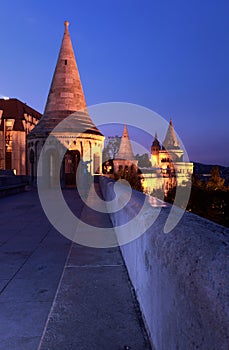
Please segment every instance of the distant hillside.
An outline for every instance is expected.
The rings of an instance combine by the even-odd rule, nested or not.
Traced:
[[[213,165],[205,164],[194,162],[194,173],[201,176],[206,175],[210,175],[211,171],[214,166],[218,166],[221,176],[221,177],[225,179],[225,185],[228,186],[229,186],[229,167],[226,167],[218,165]],[[206,180],[208,178],[207,176]]]

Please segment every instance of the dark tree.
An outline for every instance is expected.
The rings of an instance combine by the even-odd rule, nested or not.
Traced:
[[[106,146],[104,147],[103,154],[103,162],[108,161],[106,160],[114,159],[117,154],[119,150],[121,139],[121,137],[117,136],[109,136],[108,138],[108,142]]]
[[[220,176],[219,168],[220,167],[216,166],[212,168],[211,172],[211,176],[209,180],[206,185],[206,187],[208,190],[212,190],[214,191],[219,190],[223,190],[224,188],[224,184],[225,180]]]
[[[140,155],[139,154],[135,155],[135,159],[138,160],[138,166],[141,168],[145,168],[143,167],[150,168],[152,167],[151,163],[149,159],[149,157],[147,153]]]
[[[141,171],[137,170],[130,171],[128,170],[123,169],[114,175],[115,179],[115,180],[124,179],[130,183],[131,188],[141,192],[143,192],[142,179]]]
[[[165,197],[163,189],[153,189],[152,193],[151,194],[152,196],[157,198],[161,200],[165,200],[164,196]]]

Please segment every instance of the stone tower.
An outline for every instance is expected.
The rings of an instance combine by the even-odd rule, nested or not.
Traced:
[[[166,135],[162,145],[160,143],[157,137],[157,134],[155,134],[155,138],[152,144],[151,149],[151,161],[153,169],[152,173],[143,173],[144,181],[143,186],[145,192],[150,193],[155,189],[162,189],[166,195],[170,188],[171,189],[176,186],[185,186],[190,181],[193,170],[193,163],[183,161],[184,150],[180,146],[179,141],[174,128],[173,123],[171,118]]]
[[[164,151],[164,158],[170,158],[173,162],[182,161],[183,161],[183,156],[184,152],[181,148],[173,125],[172,119],[170,119],[169,127],[168,128],[165,138],[163,142],[162,149],[162,154]]]
[[[115,158],[118,159],[133,160],[135,159],[130,141],[128,132],[127,127],[128,126],[124,125],[124,128],[120,144],[119,150]]]
[[[126,171],[135,171],[137,170],[138,162],[135,158],[133,152],[128,132],[127,127],[125,124],[120,144],[119,150],[113,161],[114,169],[114,173],[116,173],[123,170]]]
[[[102,151],[104,144],[104,137],[94,124],[88,113],[84,94],[68,28],[69,24],[66,20],[64,34],[56,66],[46,104],[44,113],[40,121],[28,136],[28,158],[31,160],[29,166],[31,170],[31,174],[36,174],[36,171],[40,153],[47,137],[52,132],[56,139],[47,152],[47,156],[53,164],[49,169],[43,170],[59,174],[59,170],[55,168],[55,162],[51,159],[56,157],[58,153],[63,154],[63,148],[65,148],[65,155],[63,161],[61,173],[66,185],[74,185],[76,172],[80,160],[87,165],[87,169],[91,174],[100,173],[101,169]]]
[[[86,103],[83,90],[77,65],[72,45],[68,28],[69,24],[66,20],[65,24],[65,30],[59,55],[56,67],[50,89],[44,113],[44,116],[48,117],[51,116],[61,115],[65,117],[72,113],[76,111],[82,111],[86,110]]]
[[[176,135],[172,121],[172,118],[170,118],[170,121],[168,129],[164,140],[163,145],[165,149],[174,149],[179,148],[179,142]]]
[[[151,148],[151,163],[153,167],[158,167],[159,163],[159,151],[161,150],[160,143],[159,144],[157,133],[155,133],[154,141],[153,142]]]

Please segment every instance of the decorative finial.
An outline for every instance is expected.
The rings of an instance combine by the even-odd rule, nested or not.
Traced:
[[[126,124],[124,124],[123,137],[129,137],[128,134],[128,132]]]
[[[68,31],[69,22],[67,21],[64,22],[65,27],[65,31]]]

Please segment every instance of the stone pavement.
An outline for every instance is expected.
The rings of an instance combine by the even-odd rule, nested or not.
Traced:
[[[0,264],[0,350],[7,350],[60,350],[97,350],[110,349],[118,350],[126,349],[137,350],[150,349],[137,303],[118,247],[105,249],[91,248],[73,244],[54,229],[47,219],[41,207],[36,190],[0,199]],[[99,226],[101,221],[107,221],[107,228],[111,225],[109,218],[87,209],[79,199],[74,190],[65,190],[64,195],[75,214],[85,216]]]

